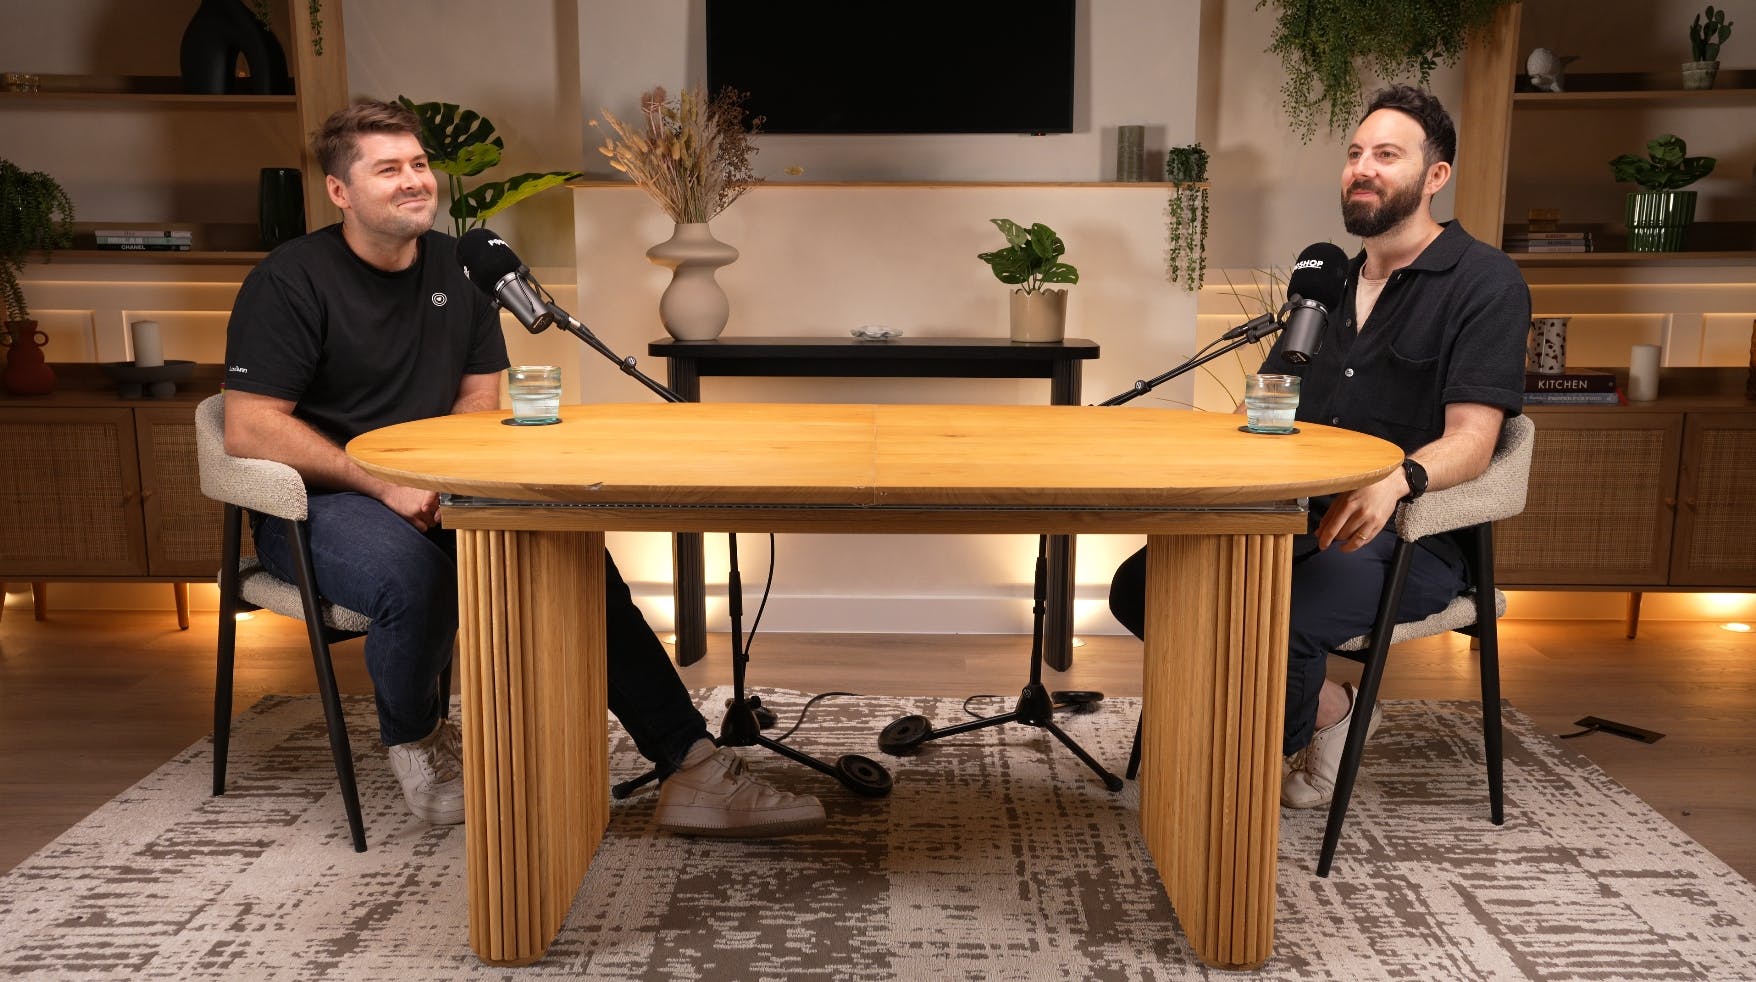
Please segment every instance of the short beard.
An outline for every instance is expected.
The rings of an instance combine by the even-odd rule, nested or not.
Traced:
[[[1423,186],[1422,181],[1413,181],[1403,186],[1392,189],[1376,208],[1369,202],[1352,199],[1344,193],[1342,207],[1344,226],[1348,233],[1363,238],[1373,238],[1384,234],[1397,226],[1415,212],[1421,203]]]

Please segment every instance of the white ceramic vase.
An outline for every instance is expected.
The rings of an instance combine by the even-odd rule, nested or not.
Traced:
[[[647,250],[647,258],[655,264],[673,270],[672,280],[661,296],[659,308],[661,321],[669,334],[677,340],[713,340],[724,330],[729,318],[729,299],[714,277],[717,269],[736,260],[739,254],[737,249],[714,238],[707,223],[678,223],[671,238]]]
[[[1015,289],[1011,294],[1010,309],[1011,340],[1015,342],[1061,342],[1064,338],[1068,291],[1043,289],[1033,293]]]

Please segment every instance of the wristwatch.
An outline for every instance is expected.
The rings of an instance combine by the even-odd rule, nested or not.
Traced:
[[[1426,491],[1429,479],[1425,468],[1418,462],[1411,458],[1405,458],[1401,464],[1409,491],[1400,501],[1411,502],[1421,497]]]

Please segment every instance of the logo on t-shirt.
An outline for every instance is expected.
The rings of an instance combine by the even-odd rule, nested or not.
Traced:
[[[441,292],[435,292],[432,296],[432,302],[435,307],[443,307],[447,301],[447,297],[445,293]]]

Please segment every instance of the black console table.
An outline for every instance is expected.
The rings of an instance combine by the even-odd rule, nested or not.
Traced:
[[[882,341],[819,337],[737,337],[703,341],[658,340],[649,344],[648,354],[669,359],[668,385],[690,401],[699,401],[702,377],[973,378],[1049,379],[1051,405],[1077,405],[1080,397],[1081,362],[1099,357],[1099,345],[1087,339],[1070,339],[1057,343],[1015,343],[1003,338],[898,338]],[[700,533],[680,533],[675,536],[676,653],[680,665],[694,664],[706,653],[704,566]],[[1059,671],[1071,666],[1074,544],[1072,535],[1050,537],[1044,651],[1046,663]]]

